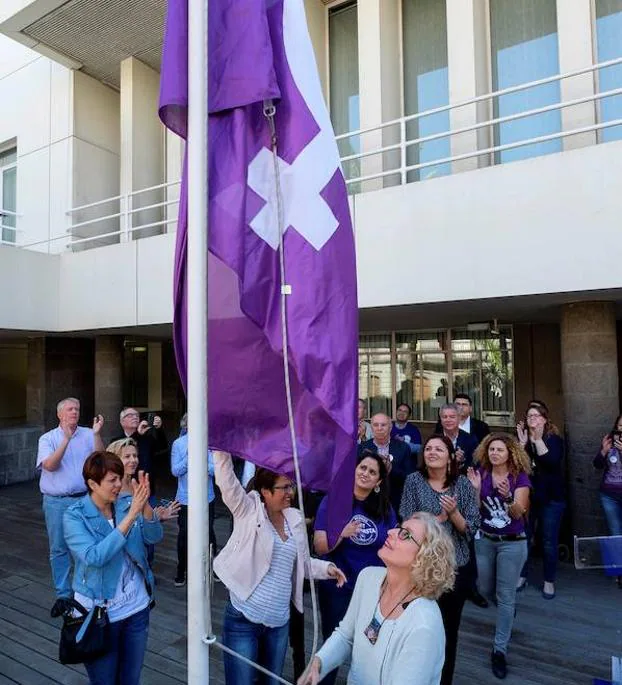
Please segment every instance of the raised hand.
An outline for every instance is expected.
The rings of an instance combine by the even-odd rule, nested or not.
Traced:
[[[103,427],[104,423],[104,419],[103,415],[99,414],[98,414],[94,417],[93,426],[93,433],[96,435],[100,434],[101,430]]]
[[[606,434],[603,438],[601,444],[601,452],[602,456],[606,456],[613,447],[613,440],[610,434]]]
[[[159,429],[162,427],[162,419],[161,417],[156,415],[153,420],[153,424],[154,428]]]
[[[174,519],[178,518],[179,512],[181,508],[181,504],[176,501],[172,501],[166,506],[161,505],[154,508],[154,512],[157,516],[160,521],[165,521]]]
[[[456,498],[449,495],[440,495],[440,503],[443,510],[447,515],[448,517],[452,514],[457,510],[457,502]]]
[[[459,463],[463,463],[465,460],[465,455],[464,451],[460,448],[457,448],[455,452],[456,459]]]
[[[135,516],[141,513],[145,505],[148,501],[150,494],[149,476],[143,471],[138,471],[138,480],[133,480],[132,485],[133,495],[129,513]]]
[[[467,477],[474,489],[478,492],[481,490],[481,483],[482,481],[480,472],[472,467],[467,468]]]
[[[142,436],[143,435],[149,431],[150,427],[148,421],[144,420],[142,420],[139,424],[137,428],[137,430],[138,434]]]
[[[356,536],[359,532],[361,528],[362,524],[359,522],[351,519],[341,532],[341,537],[344,539],[349,539]]]
[[[520,444],[524,447],[527,443],[529,438],[529,434],[527,430],[523,421],[520,421],[516,427],[518,437]]]
[[[499,493],[503,499],[507,499],[510,495],[510,485],[507,477],[500,481],[497,485],[497,489]]]

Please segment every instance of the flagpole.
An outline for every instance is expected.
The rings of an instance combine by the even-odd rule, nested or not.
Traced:
[[[188,91],[189,95],[187,156],[188,206],[187,249],[187,331],[188,349],[187,379],[189,427],[188,484],[189,489],[188,528],[187,603],[188,685],[203,685],[209,681],[209,654],[208,631],[211,632],[209,611],[208,548],[209,515],[208,498],[207,345],[208,147],[208,111],[207,107],[208,77],[207,46],[208,0],[188,0]]]

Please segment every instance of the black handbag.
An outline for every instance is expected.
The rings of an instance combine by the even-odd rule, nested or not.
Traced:
[[[71,607],[64,613],[59,645],[59,660],[61,664],[75,664],[88,662],[103,656],[109,649],[109,621],[106,606],[94,606],[89,612],[74,599],[69,600]],[[81,615],[77,617],[73,617],[74,609]]]

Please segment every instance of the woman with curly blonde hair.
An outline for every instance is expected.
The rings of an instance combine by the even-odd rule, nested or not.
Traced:
[[[479,446],[475,456],[478,466],[468,470],[468,477],[479,496],[482,524],[475,544],[480,590],[497,604],[497,622],[491,660],[493,674],[501,679],[507,676],[506,656],[514,619],[517,583],[528,554],[528,542],[525,530],[526,515],[529,507],[530,474],[530,460],[525,451],[512,435],[496,432],[486,437]]]
[[[416,513],[401,525],[390,530],[386,542],[377,554],[387,568],[368,567],[359,574],[350,605],[344,618],[314,658],[307,673],[298,680],[298,685],[315,685],[328,673],[350,659],[349,683],[360,685],[386,685],[398,683],[413,685],[436,685],[440,682],[445,650],[445,637],[442,618],[436,600],[453,587],[455,575],[455,553],[452,540],[433,516],[427,513]]]

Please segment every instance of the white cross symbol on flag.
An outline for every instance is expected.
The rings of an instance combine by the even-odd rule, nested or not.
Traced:
[[[336,143],[325,103],[322,94],[315,59],[306,26],[306,20],[301,11],[302,4],[285,0],[283,16],[285,52],[292,76],[320,130],[313,140],[301,151],[291,165],[278,157],[283,203],[283,230],[292,227],[319,251],[335,232],[339,224],[331,209],[320,194],[340,166]],[[248,186],[267,203],[249,223],[253,231],[274,249],[278,249],[279,235],[276,183],[273,154],[268,148],[263,148],[250,163],[248,171]]]

